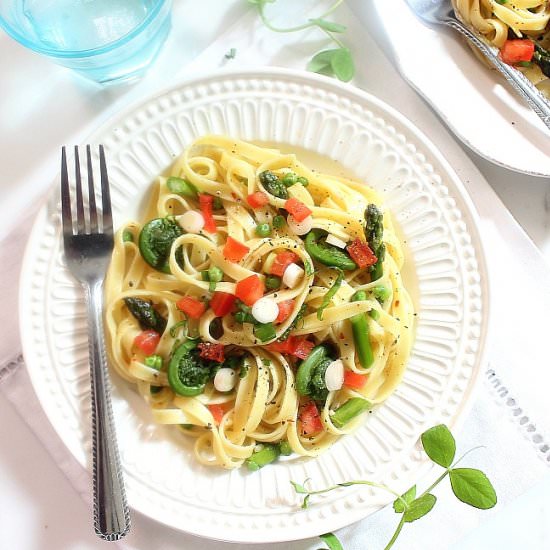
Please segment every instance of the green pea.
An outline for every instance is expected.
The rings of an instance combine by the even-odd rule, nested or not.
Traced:
[[[309,183],[308,179],[302,176],[301,176],[297,178],[297,183],[299,183],[303,185],[305,187],[307,187]]]
[[[275,275],[268,275],[265,280],[265,284],[266,288],[272,290],[276,290],[280,288],[281,284],[281,278]]]
[[[256,226],[255,233],[260,237],[267,237],[271,235],[271,228],[269,224],[268,223],[264,223]]]
[[[122,238],[123,242],[133,242],[134,240],[133,234],[130,230],[126,229],[123,232]]]
[[[292,172],[287,172],[283,177],[281,181],[287,187],[289,187],[293,185],[298,182],[298,177],[296,173]]]
[[[273,227],[276,229],[280,229],[284,227],[286,223],[286,219],[281,215],[276,215],[273,219]]]

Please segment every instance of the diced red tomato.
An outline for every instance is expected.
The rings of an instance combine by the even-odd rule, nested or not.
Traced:
[[[297,222],[301,222],[310,215],[313,213],[304,203],[293,197],[285,201],[285,208],[293,217]]]
[[[146,330],[141,332],[135,337],[134,341],[134,345],[141,350],[144,354],[149,355],[153,354],[156,349],[158,344],[160,340],[160,335],[156,331],[152,330]]]
[[[528,39],[514,39],[510,40],[506,40],[500,51],[500,56],[505,63],[510,64],[518,63],[523,61],[527,62],[531,61],[533,56],[535,47],[534,42]]]
[[[284,341],[280,342],[276,341],[271,343],[266,346],[267,350],[278,352],[285,355],[293,355],[304,360],[309,355],[315,344],[304,337],[298,337],[291,335]]]
[[[277,303],[279,312],[275,322],[277,324],[283,323],[291,314],[294,308],[295,300],[291,299]]]
[[[377,262],[377,257],[370,248],[366,241],[357,238],[353,241],[347,246],[347,250],[353,260],[359,268],[364,268],[373,265]]]
[[[323,425],[318,408],[315,403],[315,402],[311,401],[301,408],[299,415],[299,419],[301,426],[301,433],[304,435],[310,435],[318,432],[323,429]]]
[[[225,245],[223,249],[223,254],[226,259],[233,262],[239,262],[249,252],[249,248],[245,245],[241,243],[229,236],[228,235]]]
[[[346,370],[344,374],[344,385],[349,388],[358,389],[362,388],[365,384],[368,378],[368,374],[360,374],[350,370]]]
[[[233,294],[217,291],[213,293],[213,295],[210,301],[210,306],[217,317],[222,317],[231,311],[235,302],[236,298]]]
[[[287,267],[292,263],[296,263],[299,259],[298,255],[290,251],[284,251],[280,252],[276,255],[271,267],[270,273],[277,276],[282,277]]]
[[[255,302],[263,296],[265,288],[263,282],[258,275],[254,274],[236,283],[236,289],[235,293],[237,298],[238,298],[248,306],[252,306]]]
[[[306,359],[309,355],[315,345],[312,341],[305,339],[297,339],[297,340],[291,352],[291,354],[301,359]]]
[[[264,206],[269,203],[269,198],[267,194],[263,192],[259,191],[247,196],[247,203],[254,209]]]
[[[196,298],[190,296],[186,296],[177,301],[176,306],[178,309],[193,319],[198,319],[202,316],[206,309],[206,305],[202,302]]]
[[[199,203],[204,220],[205,223],[204,228],[207,232],[211,233],[215,233],[217,229],[213,215],[213,204],[214,198],[212,195],[204,194],[199,194]]]
[[[295,337],[290,335],[284,342],[275,341],[265,346],[268,350],[276,352],[287,355],[290,355],[294,345],[294,341]]]
[[[207,405],[207,406],[213,417],[215,422],[218,426],[221,422],[225,413],[224,408],[219,404],[209,404],[211,405]]]
[[[215,361],[219,363],[223,363],[225,359],[224,354],[224,345],[222,344],[212,343],[207,342],[203,343],[199,343],[198,347],[200,351],[200,357],[209,360]]]

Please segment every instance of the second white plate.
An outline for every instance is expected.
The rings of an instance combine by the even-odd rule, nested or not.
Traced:
[[[550,176],[550,132],[538,117],[514,91],[500,74],[481,63],[458,33],[443,27],[432,29],[421,23],[413,14],[404,1],[375,0],[368,2],[361,0],[349,0],[350,5],[386,53],[395,60],[403,77],[423,96],[456,136],[477,153],[488,160],[509,169],[535,176]]]
[[[163,91],[102,127],[89,142],[105,144],[109,167],[115,224],[137,215],[140,200],[156,175],[164,170],[191,140],[205,133],[224,133],[248,140],[280,143],[287,150],[300,147],[341,165],[382,192],[401,229],[408,251],[405,280],[415,299],[418,315],[415,343],[403,383],[354,435],[343,438],[318,460],[288,459],[257,472],[213,470],[195,463],[190,442],[171,428],[154,425],[147,406],[128,384],[115,378],[113,401],[129,501],[133,508],[163,523],[196,535],[231,541],[265,543],[311,537],[359,520],[389,501],[387,495],[363,488],[331,493],[303,511],[288,481],[310,478],[316,487],[352,479],[366,478],[388,483],[397,490],[404,490],[416,480],[425,461],[416,443],[425,428],[442,421],[453,427],[468,402],[482,359],[488,304],[485,267],[473,207],[459,180],[432,144],[401,115],[374,97],[318,75],[271,69],[206,76]],[[47,415],[67,447],[82,464],[88,464],[90,448],[88,368],[84,307],[80,290],[65,268],[60,237],[59,205],[56,194],[37,219],[28,247],[22,272],[20,312],[25,359],[36,392]]]

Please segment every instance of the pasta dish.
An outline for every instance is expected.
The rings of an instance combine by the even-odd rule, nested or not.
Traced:
[[[453,0],[455,11],[464,22],[475,29],[491,44],[500,50],[500,56],[503,61],[516,67],[523,72],[539,89],[543,94],[550,98],[550,4],[548,0]]]
[[[117,233],[112,259],[105,283],[105,329],[110,363],[120,376],[133,383],[150,406],[155,422],[177,426],[183,435],[194,438],[194,454],[200,463],[227,468],[245,466],[254,471],[285,455],[318,456],[342,435],[355,430],[373,406],[387,399],[402,379],[412,344],[414,316],[412,302],[402,282],[403,252],[389,213],[383,210],[381,197],[367,185],[345,178],[322,174],[305,166],[295,156],[220,135],[197,138],[153,185],[142,222],[126,222]]]

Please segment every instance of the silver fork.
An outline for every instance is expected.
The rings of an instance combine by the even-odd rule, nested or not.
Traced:
[[[95,195],[91,150],[89,144],[86,149],[87,157],[88,209],[89,231],[86,230],[86,221],[78,147],[75,152],[76,221],[71,215],[71,199],[65,147],[62,148],[61,189],[64,250],[67,266],[73,275],[82,285],[85,295],[87,311],[92,413],[92,438],[94,522],[95,533],[103,539],[111,541],[118,540],[128,533],[130,526],[130,518],[125,492],[112,412],[102,321],[103,281],[113,247],[113,232],[111,203],[104,149],[99,147],[102,205],[101,222],[99,224]],[[76,234],[72,226],[76,224]]]
[[[524,76],[522,72],[503,62],[498,56],[499,50],[489,45],[482,40],[456,17],[450,0],[405,0],[412,11],[425,23],[432,25],[441,24],[449,26],[463,35],[482,52],[488,60],[508,81],[516,91],[528,104],[540,118],[550,130],[550,105],[529,79]]]

